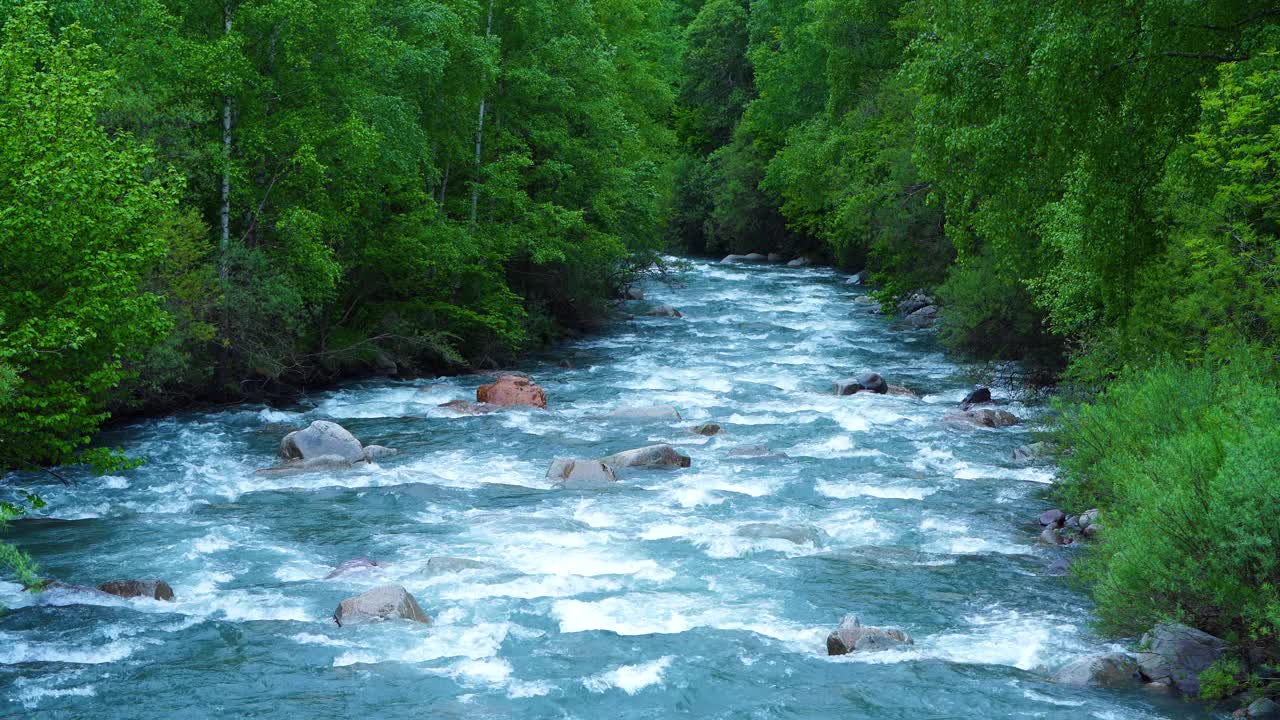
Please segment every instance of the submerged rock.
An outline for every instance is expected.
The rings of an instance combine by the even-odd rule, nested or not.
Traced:
[[[349,464],[364,460],[363,449],[360,441],[342,426],[330,421],[318,420],[311,423],[307,428],[289,433],[282,439],[279,450],[279,456],[286,460],[312,460],[322,457],[337,457]]]
[[[420,574],[427,575],[440,575],[461,572],[469,570],[482,569],[490,567],[488,563],[466,558],[439,556],[430,558]]]
[[[1081,658],[1070,663],[1059,670],[1051,677],[1055,682],[1084,687],[1091,686],[1111,688],[1137,687],[1140,683],[1139,669],[1137,661],[1126,653],[1109,653]]]
[[[826,544],[828,537],[826,533],[818,528],[810,526],[788,526],[771,523],[748,523],[737,528],[734,533],[737,536],[756,539],[774,539],[785,540],[798,545],[809,544],[820,547]]]
[[[857,616],[852,614],[846,616],[837,628],[828,637],[826,642],[828,655],[833,656],[847,654],[853,652],[865,652],[885,650],[900,646],[913,644],[912,637],[897,628],[882,628],[863,626]]]
[[[422,610],[414,598],[402,587],[389,585],[375,588],[360,595],[342,600],[334,612],[333,616],[336,623],[340,626],[399,619],[404,619],[428,625],[432,621]]]
[[[1023,461],[1036,459],[1042,457],[1048,453],[1049,448],[1046,442],[1037,442],[1030,444],[1021,446],[1015,449],[1013,453],[1013,459],[1016,461]]]
[[[596,487],[617,482],[617,478],[612,468],[598,460],[568,459],[556,459],[548,469],[547,478],[552,479],[557,487],[566,488],[583,488]]]
[[[905,387],[891,384],[887,384],[886,395],[894,396],[915,398],[919,397],[916,393]]]
[[[1019,418],[1006,411],[985,408],[976,410],[968,410],[946,416],[945,421],[952,423],[967,423],[982,427],[998,428],[1015,425],[1020,422]]]
[[[627,468],[686,468],[691,466],[691,458],[679,452],[669,444],[660,444],[624,451],[604,458],[600,461],[615,470]]]
[[[694,427],[690,430],[696,434],[708,437],[718,434],[721,430],[721,425],[714,423],[704,423]]]
[[[648,316],[659,317],[664,317],[679,318],[683,317],[681,312],[673,306],[669,305],[660,305],[650,310],[647,314]]]
[[[1151,683],[1166,683],[1179,692],[1194,697],[1200,693],[1199,675],[1224,654],[1227,646],[1223,640],[1197,629],[1182,624],[1160,624],[1143,636],[1140,645],[1144,650],[1138,654],[1138,663],[1141,674]]]
[[[731,458],[773,458],[782,459],[788,457],[785,453],[777,453],[771,450],[768,446],[760,444],[746,445],[732,447],[727,452],[727,456]]]
[[[96,587],[100,591],[112,595],[125,598],[143,597],[163,601],[174,601],[174,593],[171,587],[166,581],[157,579],[150,579],[146,580],[117,580],[105,582]]]
[[[495,412],[497,408],[491,405],[471,402],[466,400],[456,399],[439,405],[438,407],[447,409],[460,414],[469,415],[475,415]]]
[[[617,408],[605,416],[612,420],[640,422],[654,422],[676,420],[681,420],[680,413],[674,407],[667,405],[656,405],[652,406],[629,406]]]
[[[378,562],[363,556],[350,559],[342,563],[324,577],[327,579],[332,579],[339,576],[353,572],[358,572],[383,567]]]
[[[545,409],[547,405],[545,391],[526,376],[519,374],[505,374],[498,377],[494,383],[480,386],[477,390],[477,401],[501,407],[520,406],[530,406]]]

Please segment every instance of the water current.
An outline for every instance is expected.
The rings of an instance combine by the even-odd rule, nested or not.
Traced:
[[[1010,400],[1005,407],[1026,421],[1005,430],[965,428],[943,422],[972,384],[968,369],[943,354],[932,335],[877,313],[865,290],[830,270],[695,263],[676,286],[653,284],[600,334],[563,345],[521,367],[546,389],[549,406],[470,416],[438,407],[449,400],[470,399],[486,376],[358,383],[314,394],[294,408],[248,406],[148,420],[110,431],[105,440],[149,461],[141,468],[100,479],[73,472],[69,487],[34,473],[11,479],[46,498],[49,517],[17,522],[9,535],[55,578],[88,585],[119,578],[164,578],[176,592],[175,602],[31,592],[0,582],[0,716],[40,718],[768,718],[1207,718],[1194,706],[1150,693],[1069,687],[1050,682],[1052,670],[1084,654],[1119,648],[1091,631],[1088,599],[1047,567],[1073,550],[1037,545],[1034,522],[1055,469],[1012,460],[1013,448],[1031,441],[1043,407]],[[401,451],[364,468],[279,477],[254,474],[272,463],[281,435],[317,419],[335,420],[364,440]],[[693,458],[688,470],[630,472],[609,489],[561,490],[545,477],[554,457],[597,457],[658,442],[672,443]],[[338,601],[384,583],[403,585],[434,620],[337,627],[330,617]],[[870,624],[901,627],[916,639],[905,649],[828,658],[824,637],[850,611]],[[872,369],[919,396],[833,395],[832,380]],[[673,404],[684,418],[646,425],[603,418],[619,406]],[[335,566],[358,555],[372,557],[385,567],[325,579]],[[426,572],[431,557],[468,558],[486,565],[454,572]],[[678,306],[684,318],[646,317],[643,310],[660,302]],[[742,445],[768,445],[769,457],[732,457],[728,451]],[[724,427],[710,439],[688,429],[705,421]],[[788,532],[751,531],[760,522],[786,527]]]

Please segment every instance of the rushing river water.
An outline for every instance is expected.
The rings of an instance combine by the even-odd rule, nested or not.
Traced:
[[[1011,450],[1032,439],[1034,422],[1004,430],[962,429],[941,422],[969,388],[965,369],[946,359],[927,331],[910,330],[854,300],[865,292],[831,271],[696,264],[679,287],[648,286],[649,304],[676,304],[686,317],[623,319],[524,368],[548,391],[549,411],[521,409],[464,417],[437,406],[452,399],[472,399],[481,377],[363,383],[313,395],[308,405],[285,409],[251,407],[151,420],[112,433],[108,440],[150,460],[140,469],[100,479],[79,476],[70,488],[33,475],[20,481],[46,498],[52,518],[19,522],[10,536],[41,561],[46,574],[84,585],[119,578],[165,578],[177,601],[83,599],[53,592],[38,600],[9,583],[0,588],[0,716],[45,718],[356,717],[576,718],[1187,718],[1207,716],[1192,706],[1146,692],[1070,688],[1048,682],[1047,673],[1075,657],[1112,648],[1089,631],[1088,601],[1046,568],[1070,550],[1038,546],[1031,527],[1054,468],[1014,463]],[[284,477],[262,477],[284,432],[322,417],[340,422],[364,441],[401,449],[370,468]],[[555,490],[544,474],[555,457],[596,457],[657,442],[672,442],[694,458],[691,469],[627,473],[616,489]],[[389,582],[407,587],[435,622],[337,627],[329,617],[340,599]],[[824,638],[849,611],[871,624],[902,627],[917,639],[910,649],[828,658]],[[830,394],[831,381],[873,368],[920,398]],[[601,416],[620,405],[674,404],[685,419],[651,426],[612,422]],[[471,558],[490,567],[440,574],[423,572],[432,556]],[[387,568],[324,579],[336,565],[360,555],[386,562]],[[737,530],[755,522],[794,528],[792,540],[743,536]],[[730,447],[763,443],[786,457],[732,458]],[[708,420],[725,429],[710,439],[688,430]],[[1010,403],[1006,408],[1032,421],[1042,409]]]

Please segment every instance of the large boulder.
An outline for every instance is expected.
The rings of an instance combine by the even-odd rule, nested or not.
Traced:
[[[1200,692],[1200,674],[1223,655],[1228,648],[1224,641],[1200,630],[1184,625],[1171,623],[1158,625],[1142,637],[1140,645],[1144,650],[1137,655],[1139,668],[1146,681],[1167,685],[1186,695],[1195,696]]]
[[[651,309],[647,314],[648,316],[657,317],[664,317],[679,318],[683,317],[681,312],[673,306],[664,304]]]
[[[545,409],[547,405],[545,391],[526,376],[515,374],[506,374],[497,378],[494,383],[480,386],[477,390],[476,397],[478,402],[503,407],[523,405]]]
[[[171,587],[166,581],[157,579],[147,580],[117,580],[105,582],[96,587],[100,591],[112,595],[125,598],[143,597],[163,601],[173,601],[174,593]]]
[[[910,313],[907,318],[908,323],[914,327],[919,328],[929,327],[937,320],[939,313],[939,309],[934,305],[928,305]]]
[[[837,380],[834,384],[835,393],[842,396],[862,392],[868,392],[876,394],[884,394],[888,392],[889,386],[882,376],[874,372],[863,372],[854,377]]]
[[[789,526],[772,523],[748,523],[737,528],[734,534],[741,537],[756,539],[775,539],[788,541],[798,545],[811,544],[818,547],[826,544],[828,536],[825,532],[818,528],[810,526]]]
[[[339,626],[402,619],[425,624],[430,624],[431,620],[422,610],[414,598],[403,587],[387,585],[375,588],[360,595],[342,600],[335,610],[333,616],[335,621]]]
[[[749,253],[741,257],[741,262],[758,263],[764,263],[769,261],[768,256],[760,253]]]
[[[984,386],[978,386],[968,393],[961,402],[961,407],[966,410],[974,405],[992,402],[992,395],[990,389]]]
[[[659,444],[621,452],[601,459],[602,463],[616,470],[627,468],[686,468],[691,466],[691,458],[681,453],[668,444]]]
[[[946,416],[945,421],[952,423],[967,423],[982,427],[997,428],[1015,425],[1020,422],[1019,418],[1006,411],[987,408],[968,410]]]
[[[1080,658],[1068,664],[1056,672],[1052,677],[1054,681],[1062,684],[1086,687],[1126,688],[1140,685],[1139,669],[1137,661],[1126,653],[1108,653]]]
[[[367,557],[362,556],[350,559],[342,563],[326,575],[324,579],[332,579],[353,572],[360,572],[382,567],[378,562]]]
[[[282,439],[279,450],[280,457],[286,460],[311,460],[322,457],[337,457],[349,464],[365,459],[361,442],[342,426],[330,421],[318,420],[311,423],[307,428],[289,433]]]
[[[912,638],[903,631],[893,628],[882,628],[863,626],[856,615],[847,615],[836,629],[828,637],[826,642],[828,654],[832,656],[858,652],[878,651],[900,646],[913,644]]]
[[[568,459],[555,459],[548,470],[547,478],[553,480],[555,485],[562,488],[582,488],[597,487],[617,482],[617,478],[612,468],[598,460]]]
[[[629,406],[617,408],[605,416],[612,420],[636,422],[656,422],[677,420],[681,419],[680,413],[674,407],[667,405],[656,405],[652,406]]]

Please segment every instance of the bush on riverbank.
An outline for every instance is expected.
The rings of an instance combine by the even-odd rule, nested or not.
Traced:
[[[1186,623],[1233,643],[1246,676],[1280,660],[1280,450],[1280,388],[1272,355],[1259,349],[1235,349],[1225,361],[1195,365],[1168,361],[1124,375],[1096,400],[1067,412],[1063,427],[1063,442],[1073,450],[1063,458],[1064,477],[1054,490],[1064,507],[1101,507],[1102,542],[1091,547],[1079,573],[1092,584],[1102,625],[1111,632],[1136,636],[1162,620]]]

